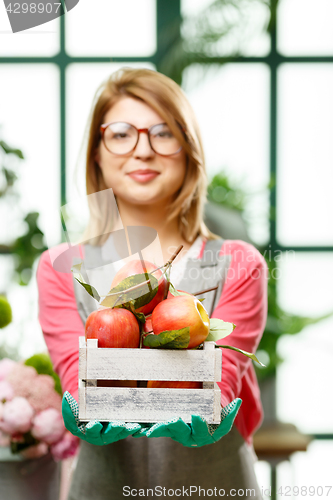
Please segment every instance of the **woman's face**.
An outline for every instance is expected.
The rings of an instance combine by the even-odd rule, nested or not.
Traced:
[[[124,156],[115,155],[109,152],[101,140],[97,153],[97,161],[101,169],[105,183],[107,188],[112,188],[119,201],[136,205],[150,204],[162,207],[166,205],[183,184],[186,171],[186,156],[183,150],[172,156],[164,157],[157,154],[150,148],[147,133],[140,133],[138,143],[134,151]],[[117,101],[104,117],[104,123],[117,122],[126,122],[134,126],[138,129],[145,128],[149,129],[153,125],[165,122],[151,107],[142,101],[129,97],[124,97]],[[157,174],[149,176],[145,175],[148,170]],[[140,173],[135,171],[146,171]]]

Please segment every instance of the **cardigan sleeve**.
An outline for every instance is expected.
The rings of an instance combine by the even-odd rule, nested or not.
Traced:
[[[267,313],[267,266],[264,259],[257,249],[251,245],[242,241],[226,240],[221,248],[220,255],[231,255],[231,261],[221,296],[217,306],[212,313],[212,317],[219,318],[225,321],[234,323],[236,327],[228,337],[219,341],[220,344],[234,346],[249,352],[255,353],[265,328]],[[242,378],[253,361],[245,356],[229,349],[222,349],[222,380],[219,384],[221,391],[221,403],[223,407],[239,395],[242,387]]]
[[[39,296],[39,320],[47,347],[54,367],[55,372],[59,375],[63,392],[67,389],[77,401],[78,395],[78,370],[79,348],[79,337],[84,335],[84,326],[77,310],[77,309],[71,272],[67,273],[59,272],[53,269],[50,256],[48,250],[42,254],[38,265],[37,274],[37,281]],[[60,254],[62,245],[58,247]]]

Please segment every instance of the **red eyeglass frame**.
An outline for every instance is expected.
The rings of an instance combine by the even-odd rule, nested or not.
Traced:
[[[154,127],[158,125],[168,125],[164,122],[157,124],[153,125],[148,128],[141,128],[139,129],[133,125],[127,122],[109,122],[100,126],[101,137],[105,147],[110,153],[119,156],[125,156],[133,152],[137,146],[139,141],[140,133],[146,133],[148,137],[148,141],[150,146],[154,153],[160,156],[167,157],[172,156],[179,153],[183,149],[183,145],[174,153],[166,155],[156,152],[151,143],[150,138],[150,130]],[[138,134],[137,140],[134,147],[127,153],[121,154],[114,153],[110,151],[107,147],[105,143],[104,138],[105,131],[109,125],[114,123],[124,123],[132,127],[137,130]],[[184,130],[183,127],[180,127],[183,132],[185,132],[185,128]]]

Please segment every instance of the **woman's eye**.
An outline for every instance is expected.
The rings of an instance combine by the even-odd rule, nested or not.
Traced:
[[[157,134],[156,133],[156,137],[165,138],[172,138],[173,136],[171,132],[169,131],[163,131],[165,132],[161,132]]]
[[[128,136],[128,134],[124,133],[116,133],[118,134],[114,134],[113,137],[115,139],[120,139],[127,138]]]

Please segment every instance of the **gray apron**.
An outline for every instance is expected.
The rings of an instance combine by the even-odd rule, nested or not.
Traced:
[[[82,441],[76,469],[73,474],[68,500],[110,500],[122,499],[126,496],[147,496],[151,498],[162,496],[174,496],[198,498],[204,496],[203,488],[208,497],[213,493],[206,490],[217,488],[215,496],[223,496],[223,489],[226,496],[240,498],[251,495],[245,489],[251,489],[252,498],[262,499],[255,475],[253,464],[253,454],[234,425],[232,430],[215,444],[196,448],[187,448],[169,438],[129,438],[104,446],[96,446]],[[205,298],[204,305],[209,314],[217,306],[223,287],[232,256],[219,256],[223,240],[207,240],[202,259],[189,259],[183,277],[176,288],[193,293],[205,289],[218,286],[217,293],[209,292],[200,296]],[[102,253],[100,247],[85,245],[85,262],[91,284],[97,285],[103,273]],[[74,281],[75,294],[79,313],[84,324],[87,317],[96,307],[96,302]],[[235,493],[232,489],[240,490],[239,494]],[[92,269],[98,261],[99,267]]]

